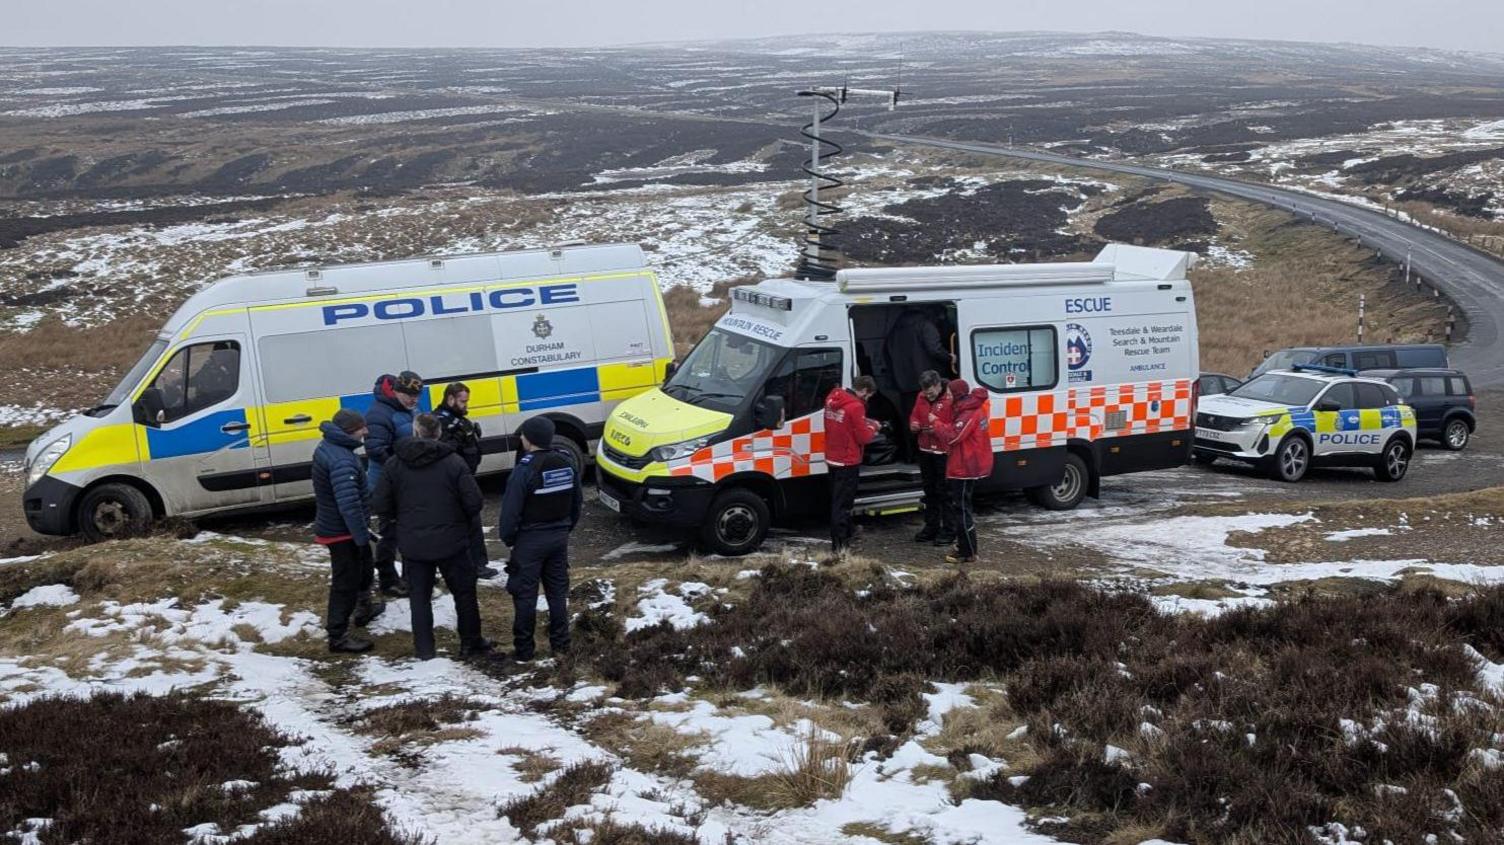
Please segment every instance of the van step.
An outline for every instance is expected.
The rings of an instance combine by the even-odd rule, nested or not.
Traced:
[[[923,497],[922,491],[903,491],[899,492],[860,496],[854,501],[854,510],[859,513],[867,514],[880,513],[890,513],[908,510],[918,510]]]

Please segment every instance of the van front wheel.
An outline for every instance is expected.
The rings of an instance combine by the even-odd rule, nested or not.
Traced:
[[[716,497],[707,513],[701,529],[702,546],[709,552],[729,556],[739,556],[753,552],[762,544],[770,528],[771,514],[767,503],[755,493],[746,489],[732,489],[723,492]]]
[[[1085,461],[1079,456],[1073,453],[1067,453],[1061,477],[1055,484],[1029,488],[1026,493],[1035,504],[1050,510],[1073,510],[1085,496],[1090,482],[1090,473]]]
[[[90,489],[80,501],[78,514],[81,533],[90,542],[118,539],[144,534],[150,526],[153,514],[150,502],[140,490],[127,484],[109,483]]]

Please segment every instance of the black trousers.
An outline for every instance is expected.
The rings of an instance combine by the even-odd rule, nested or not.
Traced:
[[[348,630],[350,618],[356,607],[360,596],[370,590],[373,578],[370,544],[359,546],[351,539],[327,545],[331,561],[331,578],[325,627],[330,641],[334,642],[344,638]]]
[[[922,476],[925,530],[930,533],[951,535],[955,533],[955,521],[950,503],[946,476],[947,454],[919,451],[917,457]]]
[[[522,530],[510,552],[507,587],[514,600],[513,638],[515,655],[520,660],[531,659],[535,653],[535,630],[540,582],[548,605],[548,636],[551,649],[556,655],[568,651],[570,644],[570,620],[567,603],[569,589],[568,568],[568,549],[569,529],[565,527]]]
[[[829,466],[829,473],[831,488],[831,506],[830,527],[833,551],[838,554],[848,548],[854,535],[854,518],[852,513],[860,477],[860,466]]]
[[[397,554],[398,528],[395,519],[381,518],[378,522],[378,529],[381,539],[376,543],[375,560],[375,569],[379,577],[380,586],[385,589],[396,583],[400,577],[395,563]]]
[[[972,479],[948,479],[948,486],[954,523],[957,535],[957,547],[960,555],[964,557],[974,557],[977,553],[977,535],[973,510],[973,497],[976,481]]]
[[[489,564],[489,554],[487,550],[481,516],[477,515],[472,521],[470,529],[471,533],[470,540],[470,556],[474,567],[478,570]]]
[[[481,639],[481,627],[476,590],[476,579],[469,548],[452,557],[435,561],[404,560],[404,566],[411,590],[410,603],[415,654],[424,660],[436,654],[433,629],[432,597],[436,574],[441,575],[456,605],[458,633],[462,648],[477,647]]]
[[[920,453],[917,442],[917,434],[909,430],[909,420],[919,395],[919,391],[900,390],[900,418],[894,426],[895,438],[900,445],[900,457],[908,461],[918,461]]]

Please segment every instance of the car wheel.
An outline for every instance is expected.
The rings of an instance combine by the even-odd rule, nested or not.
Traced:
[[[1412,448],[1406,439],[1396,436],[1387,443],[1374,467],[1375,476],[1379,481],[1395,482],[1404,478],[1407,473],[1413,453]]]
[[[767,503],[755,493],[746,489],[731,489],[721,493],[714,499],[701,528],[701,543],[708,552],[729,556],[739,556],[753,552],[762,544],[770,528],[771,514]]]
[[[1090,481],[1090,473],[1084,459],[1073,453],[1067,453],[1061,479],[1054,484],[1030,488],[1026,493],[1035,504],[1050,510],[1067,510],[1074,509],[1084,497]]]
[[[151,504],[140,490],[127,484],[112,483],[100,485],[88,491],[79,502],[78,521],[81,533],[90,542],[127,538],[144,534],[150,526],[153,515]]]
[[[1276,480],[1292,483],[1300,481],[1309,469],[1312,457],[1310,443],[1301,436],[1294,435],[1284,438],[1272,457],[1271,475]]]
[[[1442,445],[1449,451],[1461,451],[1466,447],[1470,439],[1470,430],[1466,421],[1461,418],[1454,418],[1445,425],[1442,438]]]

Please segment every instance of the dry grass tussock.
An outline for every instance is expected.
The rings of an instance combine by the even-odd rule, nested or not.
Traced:
[[[356,732],[379,738],[372,751],[386,753],[410,744],[424,744],[455,739],[478,734],[472,730],[452,727],[476,720],[479,711],[489,709],[488,705],[446,694],[434,699],[416,699],[371,709],[364,712],[355,728]]]
[[[1374,590],[1330,598],[1302,598],[1269,608],[1235,610],[1215,619],[1161,614],[1142,596],[1102,592],[1072,583],[982,585],[962,576],[907,589],[876,581],[858,590],[846,579],[806,567],[769,566],[745,601],[712,611],[712,623],[681,631],[663,626],[626,635],[588,613],[581,619],[580,657],[630,697],[681,688],[695,675],[703,691],[773,686],[790,695],[870,702],[892,736],[870,736],[861,748],[885,753],[923,717],[926,680],[973,681],[1006,688],[1006,698],[986,696],[976,714],[953,713],[931,745],[939,752],[1010,760],[1011,769],[970,786],[973,797],[1000,799],[1069,820],[1051,829],[1074,841],[1109,844],[1146,829],[1189,844],[1307,842],[1309,827],[1337,821],[1395,842],[1423,841],[1429,835],[1487,841],[1504,827],[1504,771],[1479,762],[1504,734],[1504,701],[1481,687],[1467,645],[1496,660],[1504,656],[1504,588],[1483,589],[1458,600],[1424,588]],[[811,792],[768,778],[738,779],[699,770],[694,779],[704,796],[772,808]]]
[[[1366,295],[1366,343],[1440,341],[1445,335],[1446,303],[1406,287],[1395,267],[1378,262],[1371,251],[1361,248],[1325,229],[1297,222],[1282,212],[1266,211],[1243,216],[1249,233],[1242,246],[1257,255],[1256,265],[1247,269],[1214,268],[1191,271],[1195,291],[1203,370],[1244,375],[1263,358],[1265,352],[1285,347],[1356,342],[1359,293]]]
[[[580,761],[567,767],[553,780],[535,792],[506,801],[498,809],[498,816],[507,818],[510,823],[527,835],[538,833],[537,828],[545,823],[562,818],[569,807],[590,803],[591,795],[606,787],[615,771],[613,764],[602,761]]]
[[[1422,223],[1439,228],[1463,240],[1468,240],[1495,253],[1504,253],[1504,221],[1483,219],[1454,213],[1427,202],[1401,202],[1397,207]]]
[[[103,842],[124,845],[182,841],[184,829],[211,822],[228,834],[242,825],[259,825],[254,842],[280,845],[343,845],[354,841],[374,845],[418,845],[423,839],[393,831],[367,793],[334,789],[332,774],[294,774],[281,765],[278,750],[292,742],[265,724],[252,708],[175,693],[161,696],[103,694],[90,698],[39,699],[21,706],[0,709],[0,748],[4,748],[9,764],[0,770],[0,830],[21,830],[26,819],[52,819],[42,839],[51,842]],[[288,801],[297,790],[313,791],[317,797],[302,803],[299,815],[269,824],[257,816],[260,811]]]

